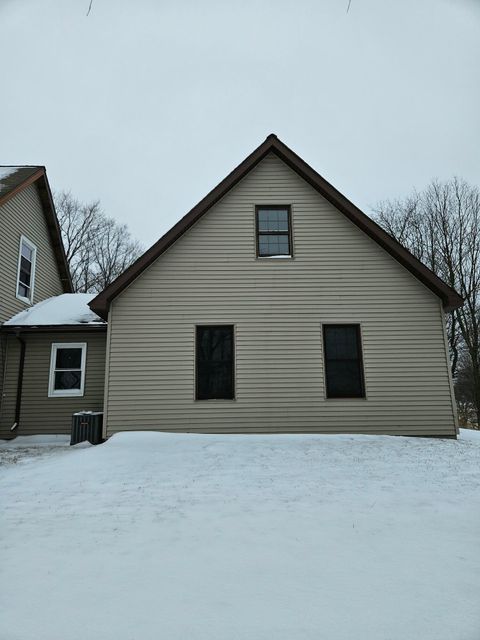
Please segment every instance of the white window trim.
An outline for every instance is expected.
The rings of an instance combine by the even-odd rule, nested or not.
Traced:
[[[82,397],[84,393],[86,366],[86,361],[87,343],[83,342],[83,343],[78,342],[76,343],[51,343],[51,350],[50,369],[49,378],[49,384],[48,397]],[[55,376],[56,353],[59,348],[82,348],[81,369],[81,378],[80,389],[55,390],[54,386]]]
[[[16,298],[27,304],[31,304],[33,301],[34,290],[35,280],[36,264],[37,248],[28,238],[21,234],[19,246],[18,263],[17,269],[16,290]],[[29,298],[19,295],[20,274],[20,270],[22,253],[22,244],[26,243],[25,244],[32,250],[32,268],[30,288],[30,296]]]

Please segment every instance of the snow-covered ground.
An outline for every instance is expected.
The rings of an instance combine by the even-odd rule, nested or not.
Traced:
[[[43,443],[26,439],[0,446],[0,455],[6,459],[0,470],[1,536],[0,638],[7,640],[188,640],[366,640],[478,640],[480,636],[480,433],[463,431],[458,441],[366,436],[222,436],[145,433],[116,435],[104,445],[69,448],[66,439]]]

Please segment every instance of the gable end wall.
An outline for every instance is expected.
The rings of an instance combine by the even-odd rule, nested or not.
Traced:
[[[63,289],[54,252],[52,248],[50,236],[36,185],[31,184],[0,206],[0,324],[16,314],[30,306],[16,297],[17,274],[20,239],[23,234],[37,247],[33,305],[49,297],[63,293]]]
[[[238,184],[195,225],[113,301],[110,312],[107,411],[107,435],[124,430],[141,429],[216,432],[344,432],[455,436],[455,419],[445,346],[442,311],[439,299],[272,153]],[[195,323],[234,324],[236,337],[236,400],[195,402],[194,359]],[[326,400],[321,325],[330,322],[356,322],[361,323],[367,399]],[[293,260],[255,259],[255,206],[259,204],[291,204],[295,256]]]

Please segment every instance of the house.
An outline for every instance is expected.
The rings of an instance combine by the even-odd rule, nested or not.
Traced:
[[[0,438],[41,433],[66,433],[70,428],[72,413],[85,408],[93,410],[103,407],[106,325],[86,306],[92,297],[74,294],[48,181],[44,167],[30,167],[0,167]]]
[[[379,227],[275,136],[271,135],[134,264],[97,296],[73,294],[58,225],[44,168],[38,167],[2,168],[0,175],[0,305],[1,373],[0,437],[40,433],[69,433],[72,414],[82,410],[104,411],[104,436],[126,430],[150,430],[231,433],[364,433],[456,437],[457,423],[443,313],[462,305],[462,298]]]
[[[92,310],[107,322],[104,422],[106,436],[125,430],[155,430],[201,432],[365,433],[456,437],[457,423],[443,313],[462,305],[462,298],[379,227],[275,136],[271,135],[134,264],[88,304]]]

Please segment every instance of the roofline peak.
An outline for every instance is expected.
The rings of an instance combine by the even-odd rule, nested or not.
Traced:
[[[463,305],[463,300],[460,295],[445,283],[383,229],[322,177],[316,171],[272,133],[267,138],[163,236],[89,303],[90,308],[106,321],[111,301],[120,293],[194,224],[250,171],[272,151],[286,164],[362,231],[376,242],[442,300],[446,312]]]

